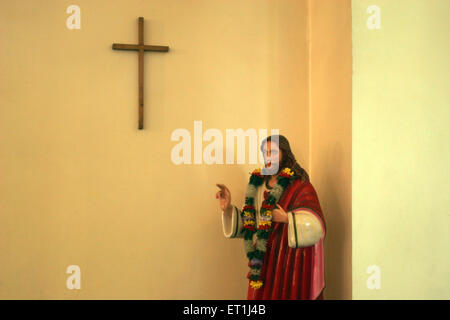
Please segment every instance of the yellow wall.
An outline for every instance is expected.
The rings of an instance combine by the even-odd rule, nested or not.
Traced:
[[[208,128],[277,128],[292,141],[293,150],[302,166],[309,170],[308,63],[306,1],[235,0],[231,1],[136,1],[85,0],[69,1],[27,1],[0,1],[0,61],[1,65],[0,82],[0,299],[222,299],[246,297],[248,271],[241,241],[227,240],[222,234],[220,215],[214,194],[216,181],[227,184],[232,190],[233,203],[242,204],[248,172],[255,165],[205,165],[175,166],[170,159],[170,152],[175,143],[169,140],[172,130],[185,127],[192,132],[194,119],[203,121],[204,131]],[[131,52],[113,51],[110,45],[115,42],[132,43],[137,42],[137,18],[146,17],[146,43],[171,46],[171,52],[164,54],[145,54],[145,130],[137,131],[137,55]],[[66,267],[79,264],[81,271],[82,290],[67,290],[66,285]],[[81,7],[81,30],[66,29],[66,7],[75,3]]]
[[[352,295],[351,281],[352,275],[352,269],[351,250],[352,246],[351,227],[351,174],[352,120],[351,116],[352,106],[352,81],[351,4],[350,0],[324,0],[318,1],[310,0],[310,22],[311,56],[310,65],[311,71],[310,90],[311,125],[310,138],[311,180],[317,191],[325,217],[327,225],[327,233],[325,243],[325,266],[326,288],[323,296],[327,299],[351,299]]]
[[[450,111],[449,78],[450,63],[449,20],[450,2],[446,0],[425,1],[421,0],[375,1],[359,0],[353,2],[352,10],[353,20],[353,196],[353,298],[358,299],[450,299],[449,221],[450,198],[448,165],[450,161],[449,142]],[[375,3],[380,11],[380,29],[368,29],[367,20],[376,13],[365,11]]]

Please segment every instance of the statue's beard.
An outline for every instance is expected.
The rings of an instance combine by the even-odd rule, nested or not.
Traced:
[[[286,152],[280,149],[280,152],[279,157],[274,158],[279,161],[281,157],[281,161],[276,162],[270,161],[273,159],[264,159],[265,165],[265,169],[269,170],[271,171],[269,173],[265,173],[265,175],[278,175],[281,171],[283,168],[288,166],[288,157],[285,156]],[[278,167],[276,172],[271,172],[273,171],[269,169],[272,167],[271,166],[275,166],[278,162]],[[268,166],[270,163],[270,167],[268,167]]]
[[[265,164],[265,168],[268,170],[270,170],[270,175],[276,175],[280,173],[283,167],[279,162],[277,163],[275,163],[268,161]],[[275,167],[278,163],[278,167],[276,172],[272,172],[271,168]]]

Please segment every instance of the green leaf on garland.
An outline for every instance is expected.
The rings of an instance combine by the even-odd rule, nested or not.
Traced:
[[[252,205],[253,207],[254,203],[254,198],[248,197],[246,197],[245,200],[245,204],[248,205]]]

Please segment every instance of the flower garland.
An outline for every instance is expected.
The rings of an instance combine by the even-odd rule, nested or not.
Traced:
[[[261,169],[257,169],[253,171],[250,177],[246,192],[245,203],[241,213],[243,223],[244,241],[244,246],[246,254],[249,260],[249,265],[251,269],[248,275],[251,287],[255,289],[261,288],[263,284],[261,277],[261,270],[267,246],[267,241],[272,230],[272,211],[277,203],[280,199],[285,189],[289,184],[289,180],[295,173],[289,168],[284,168],[277,177],[277,183],[270,191],[267,199],[263,201],[260,211],[260,217],[257,229],[255,229],[256,221],[255,215],[256,211],[255,206],[255,200],[257,193],[257,189],[265,181],[261,173]],[[253,234],[256,232],[257,237],[255,245],[253,242]]]

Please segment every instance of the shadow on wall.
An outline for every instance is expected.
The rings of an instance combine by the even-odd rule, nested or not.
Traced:
[[[313,184],[317,191],[319,199],[325,218],[327,231],[325,239],[325,273],[326,287],[324,293],[324,299],[351,299],[351,276],[352,272],[351,268],[351,177],[345,177],[341,174],[345,171],[342,169],[344,156],[343,152],[344,148],[339,142],[336,142],[331,154],[324,154],[321,160],[324,161],[316,172],[315,176],[316,184]],[[347,200],[346,195],[350,198],[349,206],[346,204]],[[350,188],[346,191],[342,188]]]

